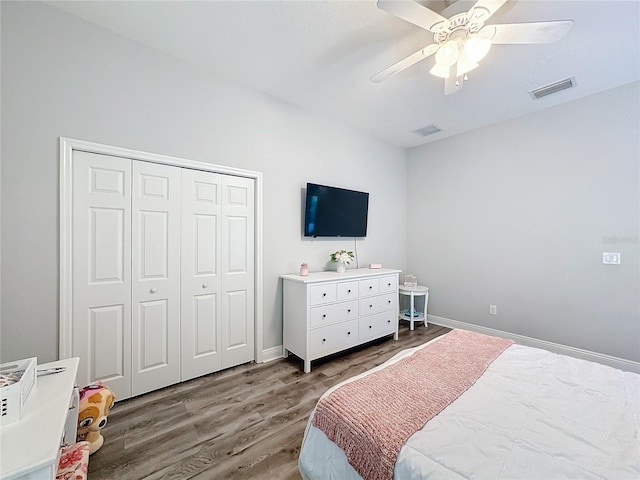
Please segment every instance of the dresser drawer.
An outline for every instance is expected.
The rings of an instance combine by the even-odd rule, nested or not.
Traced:
[[[373,278],[371,279],[364,279],[359,281],[359,285],[360,295],[362,297],[371,295],[375,295],[379,293],[379,278]]]
[[[397,307],[397,295],[396,292],[364,298],[360,300],[360,314],[361,316],[374,314],[388,310],[395,310]]]
[[[354,281],[350,282],[341,282],[337,284],[337,300],[340,301],[353,299],[357,299],[359,295],[359,285],[358,281]]]
[[[343,348],[357,344],[358,338],[358,320],[352,320],[352,321],[335,324],[315,329],[310,331],[309,345],[309,349],[311,356],[315,356],[323,352]]]
[[[379,280],[379,292],[381,293],[396,292],[398,285],[398,275],[391,275],[389,276],[381,277]]]
[[[350,301],[333,304],[317,306],[310,309],[310,328],[315,328],[333,323],[357,319],[358,315],[358,310],[359,304],[358,300],[354,300]]]
[[[328,283],[326,284],[316,285],[309,287],[309,301],[310,305],[318,305],[327,303],[331,303],[336,301],[336,291],[337,293],[336,283]]]
[[[359,322],[359,340],[363,341],[381,336],[386,334],[395,333],[397,322],[397,315],[395,311],[396,310],[379,313],[361,318]]]

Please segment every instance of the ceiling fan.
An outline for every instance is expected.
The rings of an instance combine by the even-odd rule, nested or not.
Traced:
[[[492,44],[525,44],[554,43],[566,35],[573,25],[573,20],[565,20],[527,23],[485,25],[485,22],[508,0],[479,0],[473,4],[469,10],[446,17],[412,0],[377,0],[377,7],[384,11],[433,33],[434,42],[428,45],[402,60],[372,76],[371,81],[377,83],[435,54],[435,63],[430,73],[445,80],[444,95],[454,94],[461,89],[469,71],[479,66],[478,62],[486,56]]]

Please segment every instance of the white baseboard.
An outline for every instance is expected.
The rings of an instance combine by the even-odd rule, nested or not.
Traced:
[[[284,357],[283,352],[283,345],[274,347],[263,350],[263,354],[262,363],[266,363],[275,360],[279,359]]]
[[[433,315],[427,314],[428,322],[446,327],[463,329],[494,336],[512,339],[518,344],[543,349],[557,353],[587,360],[610,366],[622,370],[640,373],[640,362],[637,362],[599,353],[564,345],[546,341],[485,327]]]

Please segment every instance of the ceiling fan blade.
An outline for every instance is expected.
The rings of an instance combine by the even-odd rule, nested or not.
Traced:
[[[450,95],[455,93],[462,89],[463,83],[462,79],[458,80],[455,75],[451,75],[444,80],[444,95]]]
[[[500,8],[505,4],[507,0],[478,0],[469,11],[473,11],[475,16],[481,15],[482,21],[486,21],[489,18]]]
[[[538,22],[514,24],[501,24],[485,26],[478,34],[482,36],[490,39],[493,44],[526,44],[553,43],[564,37],[569,31],[574,23],[574,20],[562,20],[560,21]]]
[[[382,10],[415,25],[427,30],[435,32],[440,29],[437,25],[443,26],[448,23],[448,19],[433,11],[419,4],[412,0],[377,0],[377,7]]]
[[[382,81],[399,72],[432,55],[438,50],[439,46],[438,44],[431,44],[389,67],[377,73],[370,78],[371,82],[377,83]]]

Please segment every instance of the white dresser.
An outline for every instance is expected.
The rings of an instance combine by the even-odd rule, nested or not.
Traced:
[[[78,400],[77,389],[74,389],[79,361],[77,357],[36,366],[40,371],[59,367],[66,367],[64,372],[38,377],[34,388],[25,405],[24,417],[17,421],[0,427],[0,480],[55,480],[61,444],[75,444],[78,409]]]
[[[304,360],[304,370],[307,374],[311,369],[311,361],[387,335],[394,334],[394,340],[398,338],[397,306],[398,302],[398,274],[401,270],[389,269],[364,269],[348,270],[344,273],[330,272],[311,273],[307,276],[293,275],[282,275],[283,281],[283,342],[285,356],[292,353]]]

